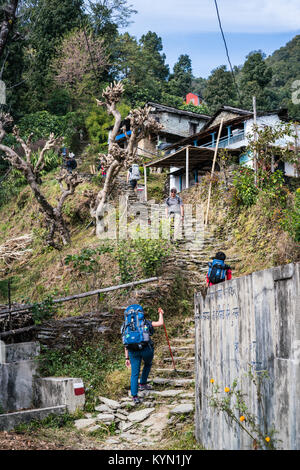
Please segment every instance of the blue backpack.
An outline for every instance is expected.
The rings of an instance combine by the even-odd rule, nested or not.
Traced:
[[[224,261],[222,260],[217,259],[213,259],[213,261],[208,263],[209,266],[208,275],[207,274],[209,281],[213,284],[217,284],[221,282],[225,281],[226,275],[227,270],[230,269],[230,266],[226,265]]]
[[[125,309],[124,316],[124,321],[121,328],[122,341],[126,348],[132,350],[140,350],[144,348],[150,341],[150,336],[153,332],[151,322],[147,321],[144,316],[144,311],[141,305],[135,304],[129,306]]]

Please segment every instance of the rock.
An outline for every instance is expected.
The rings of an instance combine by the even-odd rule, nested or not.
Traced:
[[[128,416],[128,420],[132,422],[141,422],[148,418],[148,416],[156,409],[154,408],[147,408],[134,412],[130,413]]]
[[[112,413],[112,409],[107,406],[108,405],[103,404],[101,405],[99,405],[95,407],[95,410],[99,412],[106,413]]]
[[[100,421],[105,423],[109,423],[113,422],[115,418],[114,414],[108,413],[99,413],[96,418],[97,421]]]
[[[151,392],[154,394],[158,396],[165,397],[174,397],[182,393],[182,391],[180,390],[163,390],[165,391],[157,392],[159,391]]]
[[[131,401],[127,401],[125,402],[126,401],[122,402],[121,406],[119,407],[122,409],[122,413],[124,411],[123,408],[130,407],[128,408],[133,408],[135,406],[133,402]]]
[[[114,410],[120,408],[121,404],[118,402],[114,400],[109,399],[105,397],[99,397],[99,400],[110,408]]]
[[[96,431],[102,427],[99,425],[94,425],[90,427],[88,427],[87,431],[90,433]]]
[[[116,418],[122,420],[127,420],[127,415],[122,414],[118,412],[115,414],[115,416]]]
[[[181,404],[170,410],[170,414],[187,414],[193,412],[194,408],[194,405],[191,403],[184,403],[186,404]]]
[[[96,424],[96,418],[87,418],[85,419],[79,419],[74,422],[75,427],[79,430],[82,429],[89,427]]]
[[[119,429],[123,432],[127,431],[128,430],[133,427],[134,423],[135,422],[126,423],[122,421],[121,423],[120,421]]]
[[[194,393],[192,392],[190,393],[185,393],[181,395],[181,398],[194,398]]]

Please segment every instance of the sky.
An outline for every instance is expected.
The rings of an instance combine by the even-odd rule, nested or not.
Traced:
[[[188,54],[191,59],[194,76],[207,78],[215,67],[225,64],[229,67],[224,44],[220,30],[214,0],[128,0],[128,4],[132,6],[139,13],[132,15],[133,22],[124,29],[138,39],[144,34],[150,31],[156,32],[162,39],[163,51],[166,55],[166,62],[172,69],[180,54]],[[239,65],[243,64],[248,53],[254,50],[261,50],[268,56],[291,40],[295,35],[300,34],[300,0],[218,0],[219,11],[232,65]]]

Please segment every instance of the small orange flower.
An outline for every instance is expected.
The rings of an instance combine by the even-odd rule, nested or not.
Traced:
[[[225,389],[224,389],[226,393],[230,391],[230,388],[229,387],[225,387]]]
[[[210,383],[214,383],[214,379],[210,379]]]
[[[270,441],[270,437],[268,436],[264,439],[268,442]]]
[[[242,423],[245,419],[245,417],[243,416],[242,417],[241,415],[240,420]]]

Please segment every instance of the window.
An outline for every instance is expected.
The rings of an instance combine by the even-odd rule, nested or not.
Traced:
[[[191,123],[190,121],[189,126],[189,131],[191,135],[195,134],[197,131],[197,123]]]

